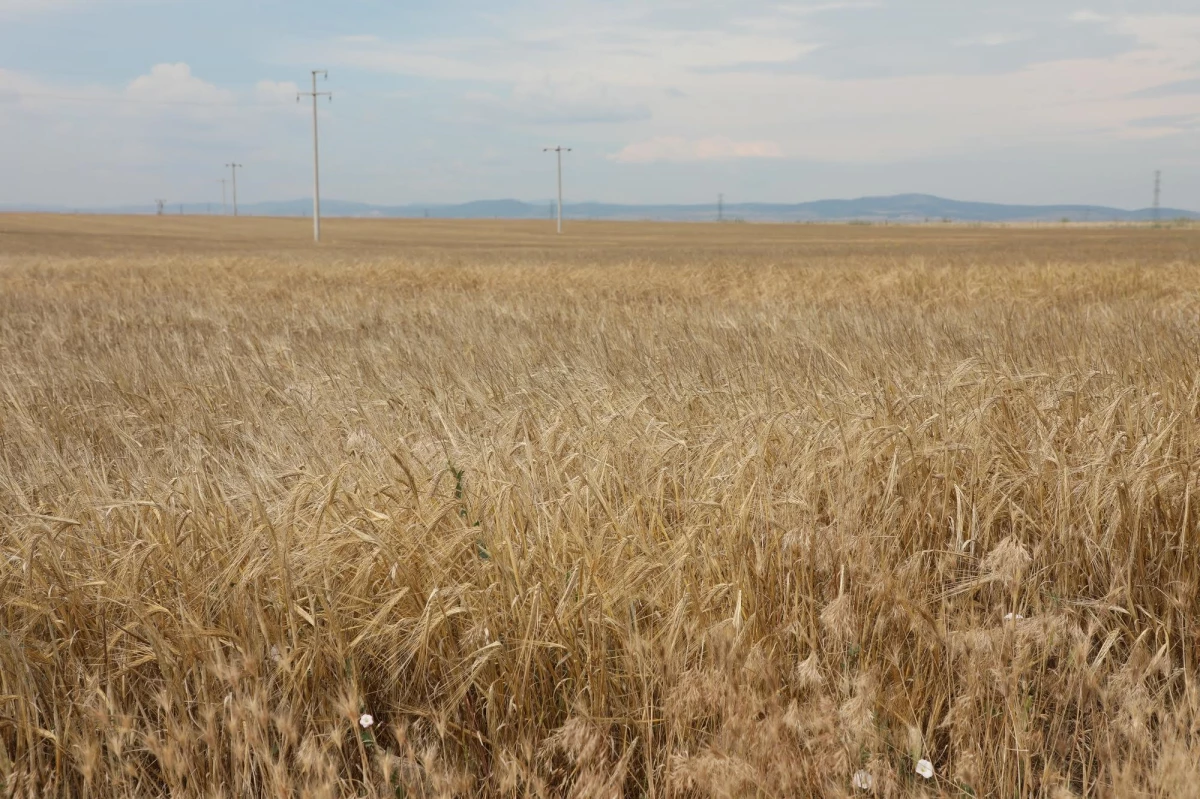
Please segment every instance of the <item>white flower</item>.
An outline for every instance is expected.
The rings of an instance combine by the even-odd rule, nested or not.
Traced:
[[[1015,614],[1010,612],[1004,616],[1004,621],[1017,621],[1024,620],[1025,617],[1019,614]]]
[[[934,775],[934,768],[932,763],[926,759],[922,759],[917,762],[915,769],[917,774],[926,780],[931,779]]]
[[[853,776],[852,784],[857,789],[867,791],[873,790],[873,778],[871,774],[865,770],[858,770]]]
[[[272,646],[270,652],[270,659],[276,663],[279,663],[281,659],[281,652],[277,646]]]
[[[373,717],[369,714],[363,714],[359,720],[359,725],[364,729],[368,729],[374,725],[374,721]]]

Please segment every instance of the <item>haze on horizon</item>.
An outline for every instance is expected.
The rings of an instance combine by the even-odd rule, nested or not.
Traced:
[[[1148,2],[1021,0],[986,7],[928,0],[846,2],[517,0],[501,11],[481,0],[450,0],[402,7],[365,0],[334,5],[303,0],[0,0],[0,203],[92,206],[148,203],[154,196],[187,202],[219,202],[224,162],[245,163],[239,189],[245,203],[302,197],[310,194],[311,108],[294,100],[312,68],[329,69],[334,102],[322,107],[323,195],[380,204],[447,203],[494,197],[545,198],[553,192],[554,163],[541,146],[560,143],[574,148],[567,161],[567,199],[625,203],[704,203],[723,191],[728,201],[786,202],[911,192],[1000,203],[1083,203],[1132,208],[1150,205],[1154,169],[1164,170],[1163,205],[1200,209],[1200,10],[1193,0],[1153,0]]]

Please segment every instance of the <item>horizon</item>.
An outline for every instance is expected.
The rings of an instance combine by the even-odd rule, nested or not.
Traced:
[[[1133,215],[1157,212],[1168,216],[1179,213],[1200,217],[1200,211],[1183,207],[1161,206],[1123,207],[1089,203],[1001,203],[982,200],[965,200],[915,192],[906,192],[892,195],[868,195],[856,197],[828,197],[810,200],[768,202],[757,200],[724,201],[723,209],[762,210],[799,209],[824,205],[919,200],[934,201],[952,206],[1052,212],[1065,210],[1115,212]],[[323,217],[351,217],[331,208],[348,206],[367,211],[444,211],[481,206],[512,204],[530,209],[553,208],[554,198],[524,199],[516,197],[488,197],[458,202],[429,203],[415,202],[369,202],[322,196]],[[0,212],[17,213],[155,214],[154,204],[138,203],[103,206],[89,206],[66,204],[18,204],[0,204]],[[582,208],[643,210],[718,211],[719,203],[659,203],[641,202],[615,203],[589,199],[564,201],[564,210]],[[280,208],[294,206],[302,213],[260,213],[247,215],[288,217],[311,216],[312,194],[306,196],[248,202],[239,201],[239,209]],[[186,215],[222,215],[217,204],[210,200],[192,201],[167,202],[162,215],[176,216],[180,213],[171,209],[187,209]],[[896,216],[891,218],[920,218],[921,213],[906,217]],[[828,219],[855,219],[849,216]]]
[[[1002,7],[964,8],[928,0],[904,4],[891,0],[717,3],[519,0],[498,11],[481,0],[449,0],[436,6],[399,8],[362,4],[334,11],[308,0],[244,5],[225,0],[0,0],[0,133],[9,144],[0,154],[0,205],[123,206],[188,197],[187,203],[219,202],[229,160],[247,165],[237,178],[245,204],[304,194],[311,183],[312,109],[296,95],[310,90],[309,69],[328,69],[333,101],[320,105],[323,195],[376,205],[451,205],[481,196],[518,197],[552,193],[555,166],[540,148],[558,143],[575,148],[564,160],[566,199],[625,205],[715,204],[718,193],[765,203],[797,202],[794,197],[876,197],[915,193],[1003,204],[1150,208],[1155,170],[1163,170],[1163,206],[1200,209],[1200,63],[1194,56],[1200,13],[1186,0],[1017,1]]]

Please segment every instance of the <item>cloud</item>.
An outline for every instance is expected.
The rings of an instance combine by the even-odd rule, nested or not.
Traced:
[[[232,92],[220,89],[213,85],[194,76],[189,65],[185,63],[164,63],[153,66],[148,74],[136,78],[125,88],[125,96],[130,99],[147,102],[189,104],[209,104],[213,105],[232,104],[236,98]]]
[[[537,84],[519,84],[506,96],[474,92],[467,94],[466,98],[473,111],[486,118],[502,118],[510,122],[541,125],[562,124],[612,124],[650,120],[652,114],[648,107],[627,97],[628,92],[616,92],[603,85],[590,82],[552,83],[548,81]]]
[[[735,141],[725,137],[713,137],[691,140],[680,137],[665,136],[630,144],[611,156],[611,160],[621,163],[680,162],[710,161],[742,159],[781,158],[783,154],[778,144],[768,141]]]
[[[1200,115],[1172,115],[1168,116],[1151,117],[1135,120],[1130,123],[1131,127],[1167,131],[1174,133],[1195,129],[1200,126]]]
[[[163,1],[161,0],[0,0],[0,19],[18,19],[32,17],[36,15],[60,14],[69,12],[75,13],[121,5],[127,6],[148,4]]]
[[[892,4],[864,12],[862,3],[837,4],[817,14],[817,6],[751,0],[735,5],[713,0],[642,3],[614,0],[602,3],[535,4],[538,15],[521,5],[453,35],[350,43],[334,39],[297,49],[293,58],[419,78],[431,103],[441,94],[467,99],[445,113],[446,124],[481,121],[517,132],[534,125],[595,125],[595,143],[617,163],[779,157],[786,142],[788,158],[861,164],[946,156],[989,148],[1018,148],[1038,143],[1119,141],[1134,119],[1192,112],[1175,97],[1130,99],[1130,93],[1197,78],[1195,47],[1200,15],[1103,15],[1063,8],[1030,7],[1030,15],[986,14],[968,8],[945,14],[944,25],[917,40],[895,34],[925,18]],[[599,127],[621,128],[620,134],[606,134]],[[718,129],[726,139],[704,138]],[[1006,28],[1019,17],[1021,29]]]
[[[1200,78],[1197,78],[1174,82],[1152,87],[1131,93],[1127,97],[1134,98],[1145,98],[1149,99],[1171,97],[1183,95],[1195,95],[1200,94]]]
[[[833,2],[803,6],[793,8],[784,6],[777,7],[779,12],[791,14],[795,16],[813,16],[830,12],[864,9],[877,9],[884,5],[883,0],[846,0],[842,2]]]
[[[9,144],[1,171],[13,176],[0,191],[13,201],[50,201],[54,185],[70,187],[70,204],[105,203],[115,196],[194,198],[212,197],[213,175],[232,158],[253,167],[259,177],[273,170],[292,175],[292,164],[303,164],[310,151],[311,127],[296,119],[307,111],[296,105],[294,84],[265,81],[240,91],[218,86],[196,75],[187,63],[158,64],[123,86],[52,82],[22,73],[0,69],[0,138]]]
[[[706,25],[691,19],[665,23],[654,15],[681,10],[671,3],[664,8],[616,3],[571,6],[572,11],[526,19],[516,10],[491,32],[398,42],[365,37],[336,37],[324,43],[296,51],[296,60],[316,58],[323,63],[378,72],[442,80],[532,83],[557,74],[572,74],[608,84],[653,85],[680,76],[753,64],[789,64],[819,48],[820,44],[805,40],[811,13],[783,12],[772,8],[766,13],[752,11],[719,18]],[[861,7],[857,3],[829,7]]]
[[[1015,164],[1052,148],[1120,160],[1124,141],[1163,136],[1195,163],[1176,131],[1200,111],[1200,10],[1185,0],[1156,1],[1153,14],[1137,5],[1080,0],[1081,13],[1073,3],[1015,0],[1007,6],[886,2],[867,12],[863,3],[805,4],[800,0],[519,0],[500,9],[475,3],[437,5],[413,27],[397,28],[348,12],[340,36],[314,25],[276,36],[263,27],[254,49],[228,55],[241,59],[251,85],[224,85],[193,60],[190,64],[141,62],[143,75],[133,82],[101,83],[124,66],[93,73],[71,62],[47,70],[77,69],[78,79],[0,80],[0,139],[8,142],[0,174],[20,166],[26,178],[0,181],[1,192],[41,191],[36,168],[61,170],[60,186],[81,184],[107,166],[138,166],[153,177],[166,166],[246,161],[251,186],[268,158],[304,163],[312,129],[296,116],[312,113],[308,103],[295,104],[296,84],[275,79],[305,76],[310,65],[336,68],[328,135],[331,176],[356,175],[346,186],[387,185],[386,190],[472,197],[482,191],[532,192],[522,148],[536,165],[539,145],[557,140],[577,145],[578,178],[592,194],[629,191],[654,170],[616,168],[617,164],[680,162],[739,163],[739,175],[760,175],[754,191],[819,191],[782,178],[809,165],[875,176],[878,165],[963,163],[999,152]],[[494,183],[475,182],[484,142],[495,145]],[[164,21],[146,20],[145,46],[161,54],[181,40],[152,35]],[[71,0],[0,0],[0,9],[67,8]],[[94,14],[96,26],[126,24],[125,15]],[[96,9],[163,0],[94,0]],[[260,57],[273,66],[256,73],[250,62]],[[683,192],[675,183],[648,192]],[[392,102],[391,91],[404,92],[409,102]],[[350,74],[349,65],[377,74]]]
[[[0,0],[0,17],[11,17],[65,10],[90,5],[97,5],[96,0]]]
[[[1141,54],[1144,59],[1148,56],[1151,64],[1186,69],[1194,73],[1199,65],[1196,60],[1196,43],[1200,36],[1200,15],[1194,14],[1180,15],[1157,14],[1153,15],[1132,15],[1115,20],[1112,27],[1134,37],[1145,52]]]
[[[260,80],[255,86],[255,96],[262,103],[295,103],[300,90],[296,83],[290,81],[280,82],[269,80]]]
[[[1029,37],[1022,35],[1009,34],[1001,33],[993,33],[989,34],[961,39],[954,42],[956,47],[999,47],[1024,41]]]

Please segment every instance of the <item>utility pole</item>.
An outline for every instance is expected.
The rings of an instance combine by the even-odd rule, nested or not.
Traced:
[[[718,198],[718,222],[724,222],[723,211],[723,193],[719,193]]]
[[[161,217],[164,213],[164,209],[166,201],[165,199],[156,199],[157,215]]]
[[[243,165],[236,163],[229,163],[225,166],[232,169],[232,187],[233,209],[233,214],[236,218],[238,215],[237,190],[237,168],[244,168]]]
[[[222,215],[228,215],[227,202],[227,188],[228,179],[223,178],[219,181],[222,186]]]
[[[1161,171],[1155,171],[1155,178],[1154,200],[1153,211],[1153,218],[1155,226],[1159,225],[1161,212],[1160,202],[1161,192]]]
[[[327,95],[332,101],[332,92],[317,92],[317,80],[319,75],[328,80],[328,72],[324,70],[312,70],[312,91],[308,93],[298,93],[297,102],[304,96],[311,96],[313,101],[313,133],[314,155],[313,221],[314,231],[314,242],[320,242],[320,193],[319,170],[318,121],[318,97]]]
[[[557,233],[562,234],[563,197],[562,186],[562,152],[572,152],[571,148],[565,148],[561,146],[555,147],[547,147],[542,150],[545,152],[555,152],[557,156],[557,172],[558,178],[557,182],[558,190],[557,221]]]

